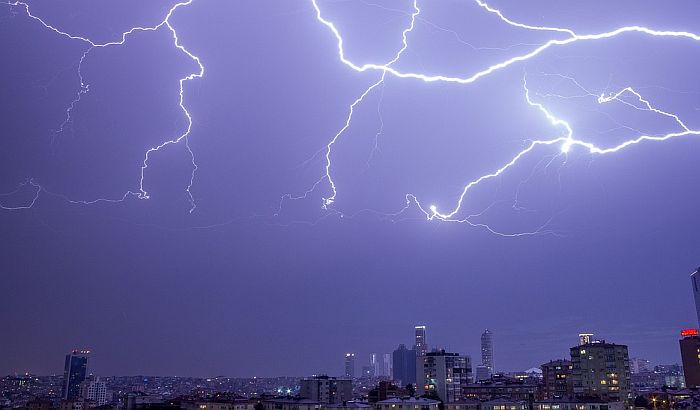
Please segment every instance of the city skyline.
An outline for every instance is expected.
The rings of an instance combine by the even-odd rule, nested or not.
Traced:
[[[651,1],[529,2],[486,1],[440,2],[402,0],[382,3],[321,0],[277,1],[272,0],[132,2],[108,0],[101,3],[14,1],[0,3],[3,63],[0,68],[0,220],[3,241],[0,271],[0,374],[63,374],[66,352],[89,348],[91,370],[100,375],[274,376],[343,375],[345,353],[354,352],[357,376],[372,354],[392,354],[400,344],[413,348],[416,326],[426,326],[426,346],[472,357],[473,367],[480,362],[480,334],[492,329],[496,371],[525,370],[563,357],[583,331],[629,347],[629,355],[659,364],[680,363],[678,330],[699,326],[690,274],[699,267],[700,175],[694,168],[700,153],[697,1],[681,0],[669,5]]]

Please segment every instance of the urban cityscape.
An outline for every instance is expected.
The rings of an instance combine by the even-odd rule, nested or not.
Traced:
[[[682,364],[654,364],[643,358],[629,356],[629,346],[598,338],[592,333],[579,333],[577,344],[567,352],[551,352],[553,360],[522,371],[506,371],[497,367],[498,349],[497,334],[486,328],[480,336],[480,358],[431,347],[428,326],[416,324],[412,344],[400,343],[392,353],[373,353],[363,359],[348,351],[343,358],[344,375],[317,374],[300,377],[283,376],[272,378],[232,378],[221,376],[209,378],[137,376],[101,376],[90,373],[91,350],[73,350],[66,355],[63,374],[46,376],[29,374],[5,376],[0,381],[0,409],[77,410],[93,409],[110,410],[163,409],[236,410],[342,410],[363,409],[386,410],[408,409],[431,410],[611,410],[638,409],[700,409],[700,333],[696,327],[679,330],[679,348]],[[700,268],[689,275],[700,326]]]
[[[700,0],[533,0],[0,0],[0,239],[0,410],[700,410],[700,171]]]

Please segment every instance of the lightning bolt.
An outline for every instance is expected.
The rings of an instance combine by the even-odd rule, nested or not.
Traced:
[[[402,79],[420,80],[427,83],[440,82],[468,85],[497,72],[532,59],[551,48],[568,46],[580,42],[593,42],[612,38],[625,34],[641,34],[651,36],[677,38],[700,42],[700,35],[684,31],[657,30],[641,26],[624,26],[611,31],[591,34],[580,34],[567,28],[530,25],[512,20],[499,10],[480,0],[474,0],[475,5],[499,18],[504,24],[522,29],[553,33],[563,37],[550,39],[527,52],[511,57],[466,76],[459,77],[399,70],[394,66],[408,46],[407,34],[413,30],[420,11],[417,0],[413,2],[414,12],[411,16],[411,24],[403,33],[403,46],[393,59],[386,63],[356,63],[346,57],[343,37],[334,23],[324,17],[318,0],[310,0],[318,22],[327,28],[336,39],[338,60],[353,71],[360,73],[375,71],[381,72],[381,78],[367,87],[351,105],[344,126],[332,137],[325,150],[325,172],[309,190],[298,196],[286,195],[286,199],[304,199],[324,181],[328,181],[331,194],[323,199],[322,208],[327,209],[337,198],[338,188],[332,177],[332,164],[331,155],[332,147],[351,124],[355,110],[370,92],[382,84],[387,75]],[[475,179],[464,186],[456,204],[450,211],[439,212],[437,205],[424,206],[414,194],[405,195],[405,206],[396,213],[387,215],[400,215],[413,204],[430,220],[464,223],[483,228],[495,234],[506,236],[516,236],[551,233],[546,227],[549,221],[532,232],[507,233],[498,231],[485,224],[474,222],[470,219],[486,211],[464,217],[459,217],[467,195],[475,187],[506,172],[530,153],[543,146],[559,146],[563,156],[576,147],[584,148],[591,154],[600,155],[611,154],[640,143],[650,141],[664,141],[678,137],[699,135],[700,131],[688,128],[678,115],[657,108],[631,87],[624,88],[615,93],[595,96],[599,104],[617,102],[671,118],[680,126],[681,130],[661,135],[641,135],[610,147],[601,147],[585,140],[577,138],[569,122],[556,116],[541,103],[535,101],[531,98],[525,77],[523,87],[527,104],[538,110],[554,127],[563,131],[557,138],[529,141],[525,148],[518,152],[507,162],[494,170]],[[641,106],[632,104],[620,98],[627,95],[633,96]],[[445,31],[451,30],[436,27]]]
[[[184,103],[185,84],[189,81],[203,77],[205,68],[198,57],[192,53],[181,44],[176,30],[172,25],[170,20],[174,12],[179,8],[189,6],[194,0],[188,0],[177,3],[170,8],[164,18],[156,25],[144,27],[134,27],[122,33],[119,39],[102,43],[95,42],[89,38],[64,31],[48,23],[43,19],[33,14],[28,3],[20,1],[8,1],[4,3],[11,7],[18,7],[24,9],[26,16],[40,24],[46,29],[68,39],[85,43],[89,47],[83,52],[78,65],[78,74],[80,85],[75,97],[66,110],[66,115],[55,134],[59,134],[63,132],[66,125],[71,122],[73,109],[80,101],[82,96],[89,92],[89,84],[86,83],[82,73],[82,66],[84,61],[93,50],[124,45],[129,37],[136,32],[154,32],[160,30],[167,30],[171,33],[174,47],[186,55],[197,64],[199,70],[179,79],[179,105],[188,122],[184,132],[156,146],[150,148],[144,153],[137,190],[130,190],[124,193],[122,197],[113,199],[107,198],[100,198],[92,200],[73,200],[59,194],[52,193],[31,179],[30,184],[37,189],[37,195],[29,205],[11,209],[23,209],[30,208],[37,202],[39,194],[43,192],[53,195],[60,196],[71,203],[88,205],[100,202],[114,203],[123,201],[130,197],[135,197],[139,199],[148,199],[149,195],[144,186],[145,174],[152,154],[171,145],[177,144],[183,141],[191,159],[192,169],[190,178],[186,191],[190,205],[190,213],[194,211],[197,206],[191,191],[198,166],[193,152],[189,144],[189,137],[193,124],[193,119]]]

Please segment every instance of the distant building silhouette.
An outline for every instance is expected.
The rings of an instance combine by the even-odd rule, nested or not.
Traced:
[[[80,385],[86,378],[88,374],[88,360],[90,352],[86,350],[74,350],[65,357],[64,374],[62,397],[65,400],[72,400],[80,398]]]
[[[697,276],[700,276],[700,267],[691,273],[691,281],[694,298],[696,309],[696,313],[698,321],[698,326],[700,326],[700,282],[700,278]]]
[[[356,377],[355,376],[355,354],[353,353],[346,353],[345,358],[345,377],[352,378]]]
[[[493,359],[493,344],[492,333],[487,329],[481,334],[481,346],[482,366],[485,366],[488,370],[488,376],[483,378],[489,378],[495,371]]]
[[[393,379],[400,382],[401,386],[405,386],[411,384],[415,385],[416,381],[416,350],[414,349],[408,350],[404,344],[400,344],[396,350],[395,349],[392,355],[393,369]]]

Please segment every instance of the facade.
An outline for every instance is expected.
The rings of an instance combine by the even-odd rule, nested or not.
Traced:
[[[463,395],[466,397],[485,401],[492,400],[505,396],[517,401],[522,401],[529,402],[533,401],[538,394],[538,385],[534,383],[528,383],[525,381],[503,376],[495,376],[489,380],[467,385],[463,387]]]
[[[331,404],[325,406],[324,410],[373,410],[373,407],[369,404],[365,402],[355,401],[351,401],[353,402],[349,402],[338,404]]]
[[[610,401],[619,401],[626,402],[631,399],[631,378],[629,366],[628,346],[609,343],[602,341],[591,341],[591,343],[581,345],[570,348],[572,367],[571,376],[574,396],[591,396]]]
[[[417,356],[424,356],[428,351],[428,347],[426,337],[426,326],[421,325],[415,327],[415,348]]]
[[[106,404],[108,402],[107,397],[107,387],[105,382],[101,381],[99,377],[90,378],[81,383],[80,388],[80,395],[85,399],[93,401],[99,406]]]
[[[650,371],[650,364],[649,360],[644,359],[640,358],[630,358],[630,370],[632,374],[648,372]]]
[[[373,375],[378,376],[392,378],[393,374],[393,365],[392,354],[383,354],[372,353],[370,356],[370,365],[373,369]]]
[[[409,392],[405,389],[401,388],[390,382],[384,381],[380,381],[378,385],[374,388],[369,391],[367,395],[367,401],[370,403],[375,403],[389,399],[394,398],[398,398],[408,396]]]
[[[408,350],[404,344],[400,344],[396,350],[392,353],[393,380],[397,381],[400,385],[405,386],[409,384],[415,385],[416,381],[416,350],[414,349]]]
[[[487,329],[481,334],[481,347],[482,365],[488,368],[489,374],[487,378],[491,376],[495,370],[493,362],[493,340],[492,333]]]
[[[698,321],[698,325],[700,326],[700,278],[697,276],[700,276],[700,267],[690,274],[693,294],[696,308],[696,312]]]
[[[262,402],[264,410],[323,410],[323,404],[316,401],[304,398],[282,398],[276,399],[266,400]]]
[[[544,400],[535,402],[534,407],[535,410],[625,410],[625,405],[621,402],[607,402],[599,399],[585,398],[580,399],[558,399]]]
[[[481,410],[482,401],[477,399],[469,398],[463,398],[458,401],[444,404],[444,410]]]
[[[685,378],[685,383],[687,387],[700,387],[700,336],[697,329],[686,329],[681,332],[682,338],[679,342],[683,367]]]
[[[487,380],[491,378],[491,369],[488,367],[484,365],[478,365],[475,369],[475,379],[477,382]]]
[[[342,379],[326,376],[313,376],[315,377],[305,378],[300,380],[300,387],[299,396],[310,400],[324,404],[333,404],[346,402],[352,400],[352,379]]]
[[[528,410],[528,406],[527,402],[515,400],[508,398],[498,398],[491,400],[487,401],[481,404],[481,410]]]
[[[566,398],[573,396],[573,386],[571,377],[573,366],[571,361],[565,360],[555,360],[541,365],[542,375],[542,386],[540,395],[543,399]]]
[[[439,410],[439,401],[422,398],[410,397],[403,397],[401,398],[393,398],[378,402],[374,405],[376,410]]]
[[[345,377],[350,378],[354,378],[355,376],[355,354],[353,353],[346,353],[345,358]]]
[[[425,356],[417,357],[417,371],[421,373],[421,377],[416,384],[416,390],[419,395],[434,392],[444,402],[453,402],[462,397],[462,387],[472,382],[471,358],[467,356],[463,356],[457,353],[449,353],[441,350],[439,351],[429,352]]]
[[[89,351],[83,350],[74,350],[65,357],[63,389],[62,390],[62,398],[65,400],[72,400],[80,398],[80,385],[86,378],[88,374],[88,363]]]

